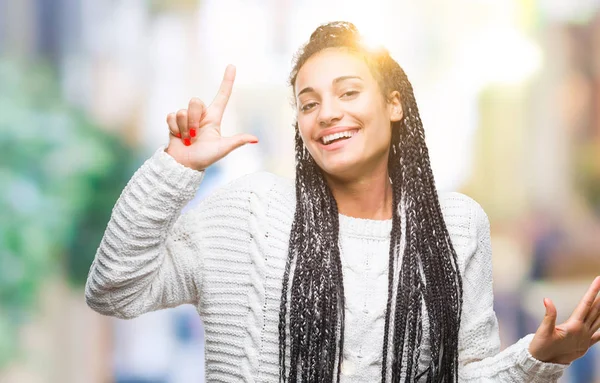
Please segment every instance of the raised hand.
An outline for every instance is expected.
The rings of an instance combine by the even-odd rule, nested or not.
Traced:
[[[175,113],[170,113],[167,117],[167,122],[170,132],[170,139],[166,151],[180,163],[195,170],[203,170],[227,155],[236,148],[248,143],[257,143],[258,139],[254,136],[249,134],[239,134],[229,137],[221,137],[220,124],[231,93],[235,77],[235,69],[234,65],[228,65],[219,91],[208,108],[199,98],[191,98],[187,109],[182,109]]]
[[[600,277],[596,277],[580,302],[568,320],[556,327],[557,310],[550,299],[545,299],[546,314],[529,347],[529,351],[533,357],[541,361],[563,364],[567,364],[584,355],[588,349],[600,340],[600,295]]]

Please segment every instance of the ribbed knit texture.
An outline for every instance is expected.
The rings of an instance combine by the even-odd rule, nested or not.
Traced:
[[[88,305],[101,314],[124,318],[133,318],[146,312],[187,303],[196,305],[205,326],[206,382],[278,382],[278,325],[282,278],[288,253],[288,242],[295,209],[294,181],[263,172],[242,177],[217,191],[182,216],[180,211],[195,194],[205,174],[183,167],[160,148],[133,176],[117,202],[89,273],[85,292]],[[458,256],[464,290],[462,321],[459,333],[459,380],[465,382],[555,382],[567,366],[538,362],[528,352],[531,334],[501,352],[497,321],[493,308],[491,251],[488,219],[481,207],[470,198],[458,193],[441,193],[440,200],[445,220]],[[353,218],[340,215],[340,241],[346,299],[346,325],[342,382],[380,382],[385,303],[387,298],[387,273],[391,220],[379,221]],[[429,356],[428,340],[424,337],[422,362]]]

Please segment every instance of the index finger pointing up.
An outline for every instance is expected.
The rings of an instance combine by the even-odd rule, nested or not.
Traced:
[[[232,91],[233,85],[235,78],[236,70],[235,66],[229,64],[226,69],[224,76],[218,92],[210,106],[211,112],[215,113],[214,115],[220,122]]]

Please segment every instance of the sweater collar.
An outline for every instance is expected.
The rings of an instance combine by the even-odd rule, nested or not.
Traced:
[[[344,236],[363,237],[377,239],[390,239],[392,224],[392,219],[384,220],[374,220],[370,219],[356,218],[339,214],[339,222],[340,236]]]

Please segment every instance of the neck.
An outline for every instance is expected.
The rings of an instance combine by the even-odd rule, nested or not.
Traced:
[[[392,207],[393,195],[393,191],[386,165],[386,167],[378,171],[374,171],[355,179],[349,180],[343,180],[334,178],[330,176],[325,177],[335,199],[337,204],[339,213],[348,216],[358,218],[378,220],[386,220],[392,218],[393,206]]]

